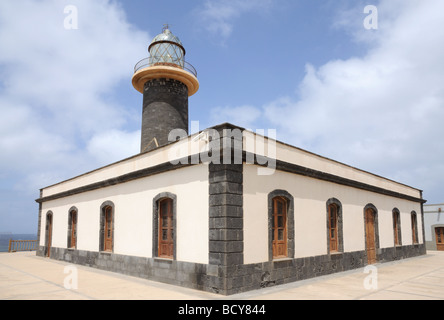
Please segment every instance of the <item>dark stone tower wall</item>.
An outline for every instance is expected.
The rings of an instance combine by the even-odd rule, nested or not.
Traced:
[[[141,152],[152,150],[156,148],[156,144],[153,140],[155,137],[160,147],[168,143],[168,136],[172,129],[184,129],[188,134],[188,89],[186,85],[179,81],[172,79],[161,79],[150,80],[144,84],[142,121],[141,144]]]

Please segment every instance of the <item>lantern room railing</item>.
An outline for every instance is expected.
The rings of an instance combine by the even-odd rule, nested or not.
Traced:
[[[152,58],[145,58],[137,63],[134,69],[135,73],[140,70],[148,67],[157,66],[167,66],[179,68],[187,71],[194,75],[196,78],[197,76],[197,72],[195,68],[192,65],[185,61],[181,61],[177,64],[170,62],[154,62],[153,63]]]

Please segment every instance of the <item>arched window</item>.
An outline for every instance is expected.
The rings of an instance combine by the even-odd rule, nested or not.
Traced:
[[[287,257],[287,200],[282,197],[274,197],[273,200],[272,233],[273,258],[280,258]]]
[[[417,244],[418,242],[418,236],[417,219],[417,215],[415,211],[412,211],[411,214],[411,222],[412,236],[412,240],[413,244]]]
[[[48,211],[46,215],[45,237],[45,244],[46,250],[45,255],[48,257],[50,257],[50,253],[52,244],[52,240],[53,220],[53,215],[52,211]]]
[[[327,244],[328,252],[331,253],[343,252],[343,234],[342,211],[342,205],[340,201],[334,198],[332,198],[327,201]]]
[[[395,246],[399,246],[402,244],[401,237],[401,230],[400,215],[400,211],[396,208],[394,208],[392,212],[393,220],[393,224],[394,240],[394,244]]]
[[[77,225],[78,211],[76,207],[72,207],[69,211],[68,218],[68,242],[67,247],[70,248],[76,248],[77,246]]]
[[[109,252],[113,252],[114,244],[114,218],[115,212],[114,205],[111,201],[107,201],[101,205],[100,226],[101,226],[100,231],[100,237],[99,241],[100,247],[100,251]]]
[[[153,199],[153,225],[154,229],[153,236],[153,256],[156,257],[175,260],[176,258],[176,195],[166,192],[158,195]]]
[[[275,190],[269,194],[268,198],[269,204],[269,256],[270,260],[275,259],[285,258],[289,257],[290,258],[294,257],[294,210],[293,197],[287,192],[283,190]]]

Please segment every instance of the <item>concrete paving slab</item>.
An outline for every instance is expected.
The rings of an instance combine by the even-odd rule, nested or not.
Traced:
[[[39,299],[44,300],[62,300],[66,299],[75,300],[111,300],[115,299],[124,300],[181,300],[216,299],[220,296],[180,287],[164,284],[142,279],[109,272],[83,266],[73,265],[63,262],[35,256],[35,252],[21,252],[17,253],[0,253],[0,299],[25,300]],[[73,286],[75,271],[77,275],[76,287]]]
[[[82,266],[73,266],[68,263],[35,256],[35,252],[0,253],[0,299],[5,300],[167,300],[358,300],[444,300],[444,252],[429,251],[427,255],[410,259],[382,264],[376,264],[370,271],[365,268],[345,272],[239,294],[228,297],[170,285]]]

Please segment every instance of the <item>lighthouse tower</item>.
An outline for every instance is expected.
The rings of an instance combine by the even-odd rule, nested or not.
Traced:
[[[148,48],[149,57],[136,64],[132,82],[135,89],[143,94],[143,105],[141,139],[141,152],[146,152],[167,144],[169,132],[174,129],[184,129],[188,134],[188,97],[198,92],[199,84],[197,77],[197,73],[193,66],[185,61],[185,49],[178,37],[173,34],[166,25],[161,33],[154,38]]]

